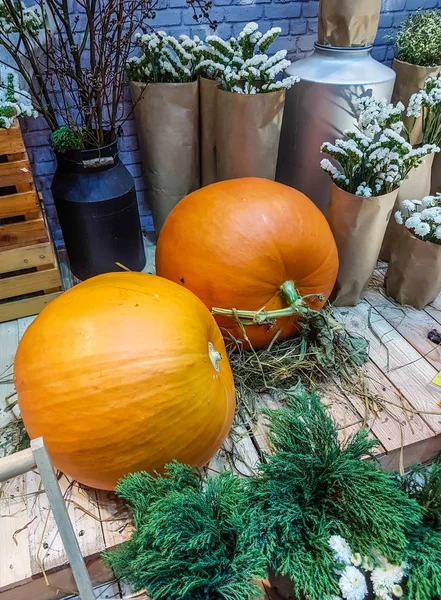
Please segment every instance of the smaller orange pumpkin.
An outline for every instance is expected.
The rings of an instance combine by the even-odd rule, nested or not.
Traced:
[[[202,466],[208,462],[222,444],[231,427],[235,408],[235,393],[232,375],[221,334],[213,317],[199,299],[183,287],[156,276],[133,273],[113,273],[98,276],[76,286],[49,304],[29,327],[18,348],[14,368],[18,401],[25,426],[32,439],[43,435],[54,466],[82,483],[102,489],[113,490],[119,478],[138,470],[159,471],[173,459],[194,466]]]
[[[188,195],[172,210],[161,231],[156,250],[156,266],[158,275],[179,283],[195,293],[211,309],[236,309],[242,311],[279,311],[298,299],[293,286],[301,296],[309,296],[307,302],[312,309],[320,310],[333,289],[338,271],[338,257],[336,245],[330,228],[323,214],[305,195],[290,187],[266,179],[242,178],[213,184]],[[277,318],[273,324],[246,325],[246,335],[255,349],[267,346],[278,333],[277,341],[282,341],[295,333],[298,328],[296,316]],[[244,340],[243,330],[232,317],[218,314],[216,320],[221,328],[236,339]]]

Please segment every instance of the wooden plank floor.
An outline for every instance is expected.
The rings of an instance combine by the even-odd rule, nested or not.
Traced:
[[[339,388],[336,382],[329,382],[321,392],[324,403],[337,422],[341,438],[345,438],[362,426],[368,427],[371,436],[379,441],[378,455],[384,467],[389,470],[404,468],[417,461],[428,462],[441,450],[441,391],[430,384],[441,367],[441,348],[428,340],[427,333],[434,328],[441,332],[441,297],[423,311],[398,307],[383,295],[380,284],[384,271],[380,268],[376,273],[376,279],[361,303],[355,308],[336,310],[336,315],[351,330],[361,332],[370,341],[370,358],[362,378],[348,390]],[[50,600],[67,596],[75,592],[75,586],[58,533],[37,473],[32,472],[4,484],[0,498],[0,600],[22,600],[26,598]],[[116,547],[130,535],[130,519],[125,507],[111,493],[85,488],[70,481],[63,476],[60,481],[67,503],[68,509],[93,581],[97,586],[97,598],[120,598],[131,593],[112,583],[112,574],[105,570],[99,557],[103,549]],[[229,439],[207,468],[212,474],[231,467],[244,476],[252,475],[268,446],[264,421],[260,418],[257,424],[243,423],[235,428],[233,440]],[[4,398],[13,393],[12,366],[15,352],[20,339],[33,317],[0,324],[0,407]],[[145,271],[154,273],[154,244],[146,239],[148,262]],[[75,283],[65,263],[61,267],[66,287]],[[370,391],[369,410],[366,410],[366,398],[358,393],[364,387]],[[264,396],[261,403],[274,409],[278,403]],[[0,411],[0,424],[11,418],[11,414]],[[41,574],[43,568],[48,581]]]

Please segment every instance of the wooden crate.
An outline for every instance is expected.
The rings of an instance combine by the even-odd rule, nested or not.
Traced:
[[[0,129],[0,322],[36,314],[53,299],[61,293],[61,280],[55,253],[42,207],[34,185],[32,173],[19,125],[15,125],[9,129]]]

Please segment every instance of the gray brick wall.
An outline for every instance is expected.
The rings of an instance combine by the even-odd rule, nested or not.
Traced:
[[[237,34],[249,20],[259,22],[263,31],[272,26],[282,27],[282,34],[274,45],[274,51],[283,48],[287,49],[292,60],[304,57],[312,51],[317,32],[318,0],[213,0],[212,17],[219,22],[217,33],[224,37]],[[26,143],[39,189],[42,190],[53,233],[58,244],[62,241],[50,192],[50,185],[55,166],[54,159],[48,144],[48,132],[42,120],[29,120],[24,126]],[[382,0],[382,11],[379,30],[372,55],[378,60],[388,62],[392,59],[393,51],[386,37],[392,34],[402,20],[411,12],[419,8],[441,8],[441,0]],[[146,232],[152,230],[151,214],[146,196],[135,125],[131,119],[126,123],[120,143],[121,157],[134,177],[138,193],[143,228]],[[184,0],[162,0],[161,8],[157,12],[154,24],[174,35],[186,33],[203,37],[207,28],[194,23],[192,9],[186,5]]]

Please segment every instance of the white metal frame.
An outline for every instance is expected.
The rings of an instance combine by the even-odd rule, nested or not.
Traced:
[[[0,482],[4,481],[23,474],[37,467],[63,543],[69,560],[81,600],[94,600],[93,587],[70,519],[67,511],[54,469],[42,437],[31,441],[30,448],[0,459]]]

